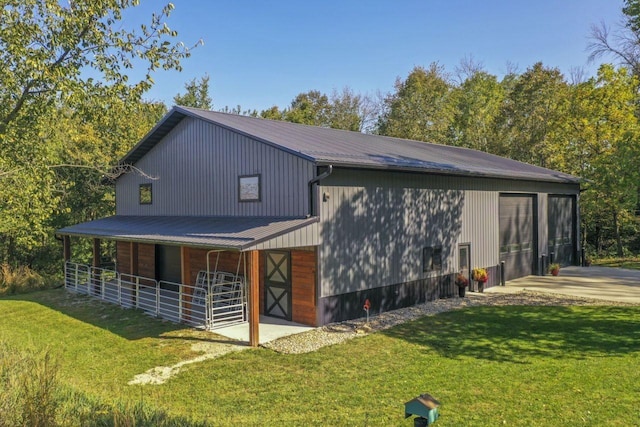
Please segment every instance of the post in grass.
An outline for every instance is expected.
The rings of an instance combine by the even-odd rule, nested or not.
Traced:
[[[371,305],[369,299],[366,299],[363,307],[366,312],[366,322],[368,325],[369,321],[369,312]]]

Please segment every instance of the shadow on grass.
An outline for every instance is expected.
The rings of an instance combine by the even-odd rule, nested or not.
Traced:
[[[185,325],[153,317],[140,310],[123,308],[114,304],[103,302],[87,296],[72,293],[60,288],[52,290],[38,291],[25,294],[14,295],[0,298],[2,300],[24,301],[35,303],[87,324],[106,330],[128,340],[136,340],[144,338],[155,338],[188,340],[203,342],[221,342],[229,344],[235,342],[206,331],[198,331]]]
[[[569,358],[579,359],[587,357],[614,356],[640,351],[640,307],[547,307],[505,306],[501,307],[479,307],[445,313],[432,317],[427,317],[396,327],[384,332],[388,336],[426,347],[446,357],[469,357],[494,361],[507,361],[526,364],[529,358],[536,357]]]

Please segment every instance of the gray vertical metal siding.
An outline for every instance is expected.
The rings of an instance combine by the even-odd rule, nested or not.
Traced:
[[[314,246],[318,244],[318,223],[314,223],[307,226],[290,232],[258,244],[249,249],[262,250],[288,248],[299,248],[303,247]]]
[[[438,175],[334,169],[334,173],[322,182],[319,193],[320,207],[320,296],[324,297],[411,281],[456,272],[458,264],[457,245],[461,243],[471,243],[472,266],[490,267],[499,264],[499,224],[498,209],[500,192],[529,193],[547,192],[576,194],[579,186],[573,185],[507,180],[438,176]],[[443,246],[443,270],[439,272],[423,272],[422,247]],[[329,198],[323,202],[323,193]]]
[[[540,257],[543,255],[547,256],[548,236],[548,193],[537,193],[538,207],[538,256]],[[543,269],[543,266],[539,265],[539,269]]]
[[[492,191],[464,190],[464,201],[461,221],[462,225],[462,231],[455,245],[466,243],[470,243],[471,257],[471,268],[492,266],[499,264],[499,254],[497,249],[499,245],[499,218],[498,214],[499,192]],[[454,251],[455,257],[453,261],[454,268],[444,272],[445,274],[456,272],[459,264],[457,251]]]
[[[242,135],[203,121],[186,118],[175,127],[169,134],[135,165],[149,175],[158,178],[154,180],[133,173],[120,177],[116,184],[117,215],[222,216],[305,216],[308,209],[308,181],[314,176],[315,168],[311,162]],[[238,176],[261,174],[261,202],[238,202]],[[141,206],[138,201],[138,186],[143,183],[153,183],[153,204]]]

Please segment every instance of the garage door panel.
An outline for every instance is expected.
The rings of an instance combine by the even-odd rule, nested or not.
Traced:
[[[575,222],[574,224],[575,198],[572,196],[549,196],[548,201],[548,248],[549,254],[554,253],[554,261],[564,265],[568,265],[573,264],[575,251]]]
[[[513,195],[501,195],[499,205],[500,247],[500,260],[505,263],[505,279],[509,280],[534,273],[535,246],[535,231],[534,200],[533,196]]]
[[[523,252],[504,254],[501,255],[501,261],[505,261],[505,280],[511,280],[519,277],[523,277],[532,274],[532,267],[534,259],[532,250],[527,252]]]

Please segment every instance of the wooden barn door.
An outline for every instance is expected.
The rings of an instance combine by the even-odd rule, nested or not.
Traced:
[[[266,251],[265,286],[265,315],[291,320],[292,316],[291,267],[291,259],[290,252],[282,251]]]

